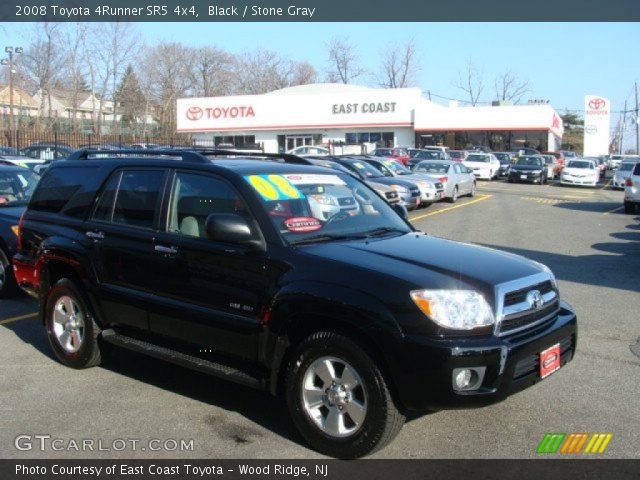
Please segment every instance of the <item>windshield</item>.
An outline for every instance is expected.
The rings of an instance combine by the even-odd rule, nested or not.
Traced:
[[[569,161],[567,165],[568,168],[590,169],[594,169],[594,164],[588,161],[577,161],[573,160],[575,161]]]
[[[406,167],[398,162],[394,161],[384,161],[383,164],[385,166],[397,175],[408,175],[412,174],[411,170],[410,170]]]
[[[625,162],[623,163],[621,163],[618,169],[620,171],[631,171],[633,168],[635,164],[636,163]]]
[[[376,149],[374,153],[377,155],[382,156],[391,156],[393,153],[394,152],[390,149]]]
[[[26,205],[32,194],[39,179],[37,175],[26,169],[18,171],[0,171],[0,207]]]
[[[310,174],[304,173],[252,175],[243,177],[256,191],[272,222],[283,238],[292,244],[308,243],[353,238],[364,238],[389,234],[402,234],[412,231],[399,215],[375,192],[358,180],[348,175],[336,172],[335,174]]]
[[[365,178],[378,178],[386,176],[377,169],[364,161],[354,161],[347,164],[349,168],[355,171],[360,175]]]
[[[519,159],[518,158],[517,165],[526,166],[541,166],[542,164],[542,159],[538,157],[523,157]]]
[[[444,174],[448,172],[449,168],[449,164],[445,163],[427,162],[421,162],[416,166],[414,171],[417,172]]]
[[[506,153],[495,153],[494,155],[497,157],[501,164],[509,164],[510,162],[510,155]]]
[[[491,163],[490,162],[490,156],[488,155],[482,155],[472,154],[467,157],[466,162]]]
[[[547,164],[551,164],[555,163],[555,158],[556,157],[547,155],[543,157],[545,159],[545,163]]]
[[[425,151],[421,151],[414,156],[414,158],[419,159],[444,159],[446,158],[444,153],[440,151],[426,150]]]

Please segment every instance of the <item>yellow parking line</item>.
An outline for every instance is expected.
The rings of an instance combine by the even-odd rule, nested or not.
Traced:
[[[37,312],[33,312],[28,314],[12,317],[0,320],[0,325],[7,324],[13,322],[27,319],[32,318],[38,315],[38,313]]]
[[[606,215],[623,209],[623,206],[619,206],[614,209],[611,210],[603,213],[603,215]]]
[[[429,213],[417,216],[409,219],[411,221],[422,219],[427,217],[439,214],[455,209],[464,207],[487,199],[493,196],[492,195],[484,194],[479,194],[477,198],[471,201],[467,202],[463,204],[456,205],[436,211]]]

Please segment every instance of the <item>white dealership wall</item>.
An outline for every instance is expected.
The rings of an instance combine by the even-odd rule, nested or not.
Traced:
[[[554,137],[561,138],[563,131],[562,120],[550,105],[535,105],[484,107],[446,107],[425,99],[419,88],[380,89],[351,85],[322,83],[292,87],[260,95],[182,98],[177,100],[177,132],[193,132],[196,140],[211,142],[215,136],[234,135],[253,135],[257,143],[262,143],[266,152],[278,152],[278,135],[322,135],[322,143],[345,141],[346,133],[371,132],[394,132],[394,146],[413,146],[415,141],[415,131],[460,131],[489,130],[506,131],[531,130],[547,132],[550,146]]]

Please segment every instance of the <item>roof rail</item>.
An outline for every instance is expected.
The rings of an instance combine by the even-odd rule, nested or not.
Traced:
[[[68,156],[66,160],[86,160],[90,158],[90,155],[100,155],[98,158],[102,159],[107,158],[117,158],[126,155],[145,156],[150,157],[162,155],[167,156],[180,157],[182,161],[194,163],[208,163],[208,159],[196,151],[189,149],[161,149],[157,150],[149,149],[130,149],[114,150],[92,149],[81,149],[75,151]]]
[[[183,147],[185,148],[165,149],[116,149],[112,150],[98,149],[82,149],[75,151],[66,158],[69,160],[84,160],[89,159],[90,155],[101,155],[97,158],[103,158],[118,157],[125,155],[146,156],[151,157],[161,155],[180,157],[182,161],[196,163],[206,163],[210,161],[209,156],[228,156],[238,158],[272,159],[276,160],[280,159],[285,163],[304,165],[309,165],[311,162],[303,158],[292,154],[280,153],[247,152],[243,152],[232,150],[226,150],[191,147]]]
[[[302,157],[297,156],[292,154],[282,153],[247,152],[244,152],[232,150],[225,150],[201,148],[193,148],[189,149],[204,156],[226,155],[227,156],[256,158],[281,159],[284,163],[288,163],[306,165],[310,163]]]

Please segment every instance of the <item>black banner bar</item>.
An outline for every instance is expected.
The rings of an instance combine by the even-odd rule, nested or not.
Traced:
[[[631,22],[640,20],[640,9],[636,0],[538,0],[531,2],[515,2],[511,0],[393,0],[344,1],[340,0],[173,0],[29,0],[3,0],[0,4],[0,21],[23,22],[108,22],[112,21],[135,22],[316,22],[420,22],[453,21],[481,22],[492,21],[502,22],[511,21],[526,22],[551,21],[574,22]]]
[[[496,479],[539,480],[596,479],[601,480],[614,479],[618,480],[637,479],[640,468],[640,460],[555,459],[543,460],[359,460],[350,462],[335,460],[302,461],[296,460],[174,460],[0,460],[0,477],[4,480],[68,479],[81,480],[99,479],[104,480],[129,479],[148,480],[202,479],[223,478],[228,480],[243,479],[295,479],[302,478],[336,480],[378,480],[471,479],[475,480]]]

